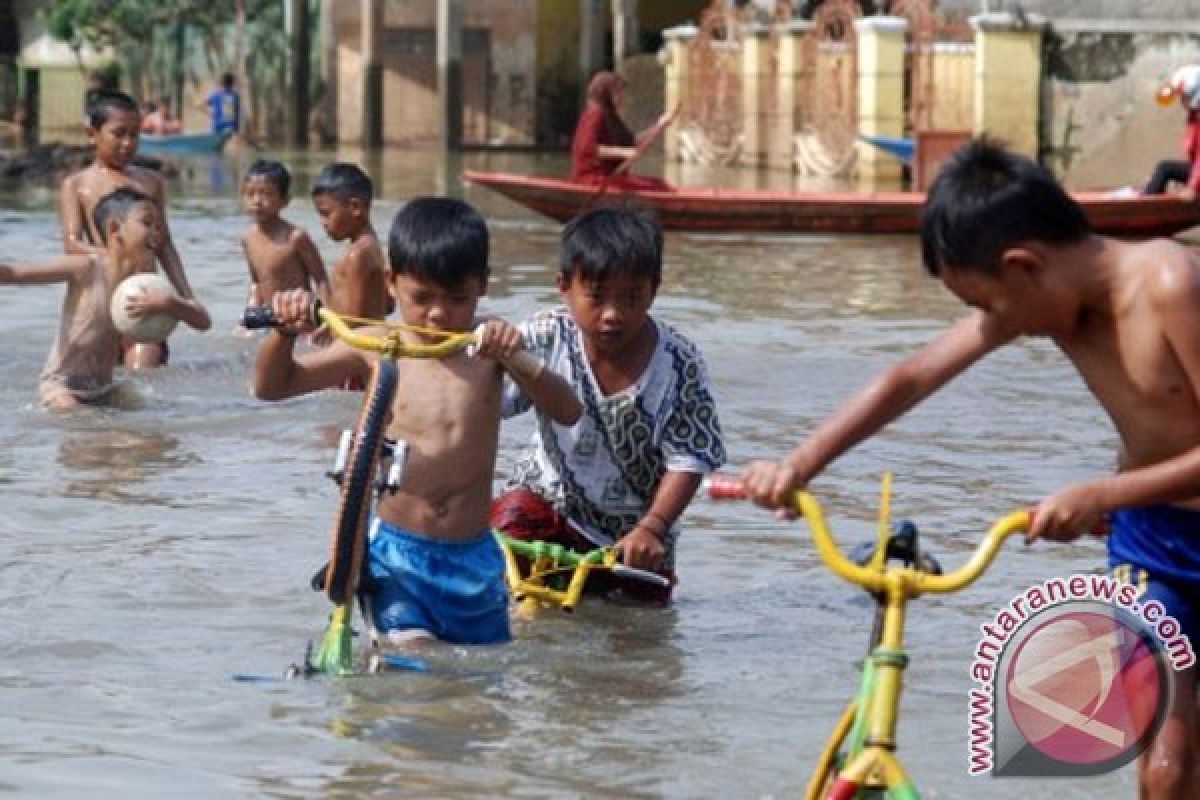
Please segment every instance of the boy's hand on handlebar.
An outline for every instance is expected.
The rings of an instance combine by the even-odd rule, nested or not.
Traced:
[[[273,313],[281,328],[288,331],[300,333],[313,331],[317,327],[313,324],[312,317],[313,294],[301,288],[276,292],[270,300],[270,305]]]
[[[631,567],[647,570],[655,570],[661,567],[665,554],[665,548],[660,538],[647,528],[636,526],[616,543],[615,549],[622,563]]]
[[[777,510],[777,515],[786,519],[794,519],[797,515],[793,500],[794,492],[804,487],[804,481],[796,469],[786,459],[778,462],[766,461],[754,461],[749,463],[742,473],[742,480],[747,496],[754,502],[763,507]]]
[[[1041,538],[1063,542],[1072,541],[1086,534],[1105,531],[1106,526],[1103,509],[1098,503],[1095,490],[1085,484],[1066,488],[1045,499],[1034,509],[1032,522],[1026,537],[1027,544]]]
[[[485,321],[479,328],[479,340],[477,348],[477,355],[497,360],[503,362],[523,349],[523,339],[519,329],[507,321],[499,318],[493,318]]]

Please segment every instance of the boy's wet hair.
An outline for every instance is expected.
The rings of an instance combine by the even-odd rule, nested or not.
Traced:
[[[236,79],[235,75],[231,72],[227,72],[222,75],[221,84],[224,89],[229,90],[235,85]]]
[[[1040,242],[1057,245],[1079,242],[1091,234],[1091,226],[1083,209],[1068,194],[1049,171],[1024,156],[1012,152],[982,136],[969,142],[952,156],[941,169],[927,195],[921,222],[922,259],[927,270],[936,277],[943,268],[976,270],[994,276],[999,270],[999,261],[1004,251],[1023,242]]]
[[[421,280],[430,281],[444,288],[460,287],[468,278],[477,278],[486,283],[489,273],[489,234],[485,220],[472,206],[458,199],[441,197],[420,197],[412,200],[396,213],[388,235],[388,253],[391,270],[394,275],[409,275]]]
[[[94,130],[99,130],[107,121],[110,115],[115,111],[125,111],[135,113],[140,113],[139,106],[133,98],[123,92],[109,89],[94,89],[87,92],[86,113],[89,126]]]
[[[329,195],[343,203],[353,198],[358,199],[369,206],[373,195],[373,187],[370,178],[357,165],[341,162],[336,162],[323,168],[312,185],[311,196]]]
[[[101,198],[96,205],[93,214],[93,222],[101,237],[102,243],[107,244],[107,224],[114,219],[121,223],[136,206],[146,203],[154,205],[154,200],[148,195],[136,189],[125,187],[117,189]]]
[[[249,166],[243,179],[243,187],[252,177],[263,177],[273,184],[283,197],[289,197],[291,175],[286,167],[280,162],[266,159],[258,159]]]
[[[599,282],[619,274],[648,278],[656,288],[661,283],[663,239],[662,228],[648,211],[625,208],[600,208],[579,214],[567,223],[561,235],[560,258],[560,275],[569,281],[577,277],[588,283]]]

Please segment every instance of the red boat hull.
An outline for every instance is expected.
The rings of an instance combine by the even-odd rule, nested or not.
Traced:
[[[491,189],[528,208],[563,223],[586,207],[628,200],[655,211],[665,230],[712,232],[876,233],[882,234],[918,233],[924,194],[915,192],[794,192],[685,188],[670,192],[606,190],[558,179],[466,170],[464,181]],[[1098,232],[1119,237],[1140,238],[1171,235],[1200,224],[1200,202],[1189,202],[1170,195],[1115,197],[1105,192],[1080,192],[1074,194]]]

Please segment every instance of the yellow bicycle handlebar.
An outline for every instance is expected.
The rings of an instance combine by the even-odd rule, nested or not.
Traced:
[[[909,568],[905,569],[907,593],[913,596],[925,593],[951,593],[961,590],[975,581],[993,561],[1004,541],[1013,533],[1028,530],[1032,520],[1032,514],[1026,509],[1009,513],[993,524],[966,564],[946,575],[936,575]],[[800,490],[793,494],[794,507],[809,523],[819,555],[828,568],[838,576],[871,592],[884,592],[895,580],[896,570],[881,570],[857,564],[845,557],[829,529],[822,508],[816,499],[806,491]],[[712,499],[745,499],[746,493],[741,481],[736,479],[711,477],[706,487]]]
[[[480,325],[471,332],[443,330],[362,318],[341,314],[323,306],[319,301],[314,301],[310,314],[312,323],[326,325],[333,335],[341,341],[360,350],[378,353],[389,359],[408,358],[444,358],[462,350],[468,350],[482,344],[484,326]],[[512,375],[533,379],[539,375],[544,365],[540,358],[527,351],[521,350],[502,360],[505,367]],[[270,306],[246,308],[242,316],[242,325],[248,329],[279,326],[279,322]],[[431,343],[412,342],[404,338],[403,331],[410,331],[441,340]],[[384,334],[366,333],[350,323],[386,329]]]

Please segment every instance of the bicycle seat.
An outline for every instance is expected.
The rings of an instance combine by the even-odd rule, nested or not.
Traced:
[[[918,549],[919,532],[915,524],[909,520],[901,520],[893,525],[887,541],[885,563],[897,561],[906,567],[915,567],[919,572],[936,575],[944,574],[940,564],[932,555]],[[859,544],[850,551],[850,559],[859,566],[866,566],[872,562],[876,554],[877,542],[872,541]]]

